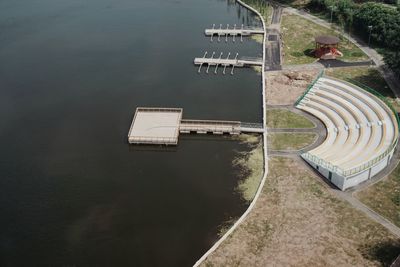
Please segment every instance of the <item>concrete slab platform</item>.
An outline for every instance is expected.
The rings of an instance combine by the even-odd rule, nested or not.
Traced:
[[[179,128],[183,110],[180,108],[148,108],[138,107],[136,110],[128,136],[128,142],[132,144],[150,144],[173,145],[178,144]]]

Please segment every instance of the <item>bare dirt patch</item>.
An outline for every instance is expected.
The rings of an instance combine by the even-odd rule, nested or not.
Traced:
[[[271,158],[270,163],[269,174],[262,193],[250,215],[235,231],[214,253],[209,256],[202,266],[368,266],[384,266],[390,264],[400,251],[400,243],[385,228],[369,219],[362,213],[354,209],[346,202],[339,199],[317,178],[305,168],[303,163],[297,160],[281,158]]]
[[[266,73],[266,92],[267,104],[272,105],[290,105],[294,103],[302,93],[306,90],[308,86],[317,76],[320,70],[316,68],[302,71],[291,71],[269,72]]]

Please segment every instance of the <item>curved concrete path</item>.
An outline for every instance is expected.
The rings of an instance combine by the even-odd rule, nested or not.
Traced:
[[[325,141],[327,133],[326,128],[322,121],[306,112],[303,111],[296,108],[292,105],[267,105],[267,110],[276,109],[285,109],[296,114],[303,116],[309,120],[314,124],[314,128],[268,128],[268,132],[273,133],[316,133],[317,137],[312,144],[309,145],[298,150],[275,150],[269,149],[268,154],[271,156],[287,156],[300,155],[305,152],[313,149],[317,147]]]

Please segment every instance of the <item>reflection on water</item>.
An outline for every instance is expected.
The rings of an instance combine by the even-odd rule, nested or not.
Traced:
[[[204,29],[214,24],[259,24],[251,14],[231,1],[213,0],[83,0],[64,1],[46,0],[2,0],[0,4],[0,128],[0,209],[2,213],[0,224],[0,264],[8,266],[190,266],[207,250],[217,237],[218,227],[224,220],[240,215],[247,206],[235,191],[238,175],[232,165],[232,160],[238,151],[249,150],[247,146],[226,137],[196,136],[181,136],[178,147],[172,148],[129,146],[126,140],[133,113],[137,106],[183,107],[185,119],[224,119],[256,122],[261,120],[260,76],[250,69],[237,69],[234,75],[198,74],[192,60],[206,51],[231,52],[246,56],[261,56],[261,46],[246,38],[244,42],[211,42],[204,35]]]

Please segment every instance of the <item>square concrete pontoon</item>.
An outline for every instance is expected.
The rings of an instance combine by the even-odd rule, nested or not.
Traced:
[[[179,133],[179,128],[182,116],[182,109],[178,108],[137,108],[133,120],[128,136],[128,142],[132,144],[152,144],[177,145]]]

